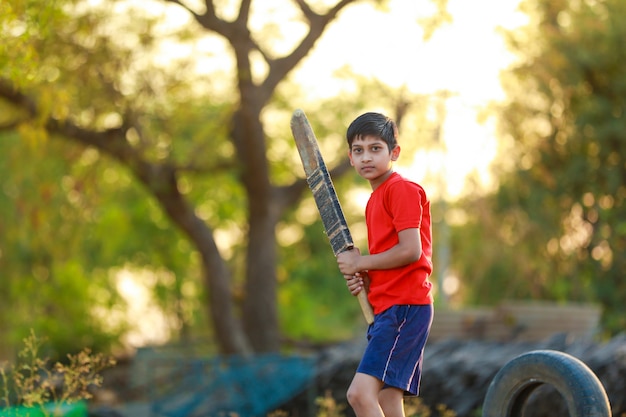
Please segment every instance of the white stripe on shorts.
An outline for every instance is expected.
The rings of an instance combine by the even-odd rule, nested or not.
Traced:
[[[382,380],[385,381],[386,375],[389,365],[392,356],[397,344],[398,340],[399,339],[401,330],[406,321],[405,317],[399,326],[397,331],[397,335],[392,348],[389,354],[385,367],[383,374]]]

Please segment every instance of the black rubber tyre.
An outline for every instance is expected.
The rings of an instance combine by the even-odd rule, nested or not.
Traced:
[[[597,377],[583,362],[566,353],[549,350],[538,350],[523,354],[513,359],[500,369],[489,386],[483,405],[483,417],[522,417],[526,400],[535,389],[544,384],[549,385],[556,389],[563,398],[569,412],[569,417],[611,417],[611,411],[606,391]]]

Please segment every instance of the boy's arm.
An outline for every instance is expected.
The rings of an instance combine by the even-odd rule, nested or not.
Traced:
[[[337,256],[337,260],[340,271],[345,275],[353,275],[361,271],[390,269],[400,267],[406,265],[419,259],[422,252],[420,230],[419,228],[411,228],[402,230],[398,234],[399,243],[386,251],[377,254],[369,255],[361,255],[359,251],[355,249],[341,253]]]

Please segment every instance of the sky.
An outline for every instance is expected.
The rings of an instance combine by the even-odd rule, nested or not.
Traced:
[[[332,72],[348,63],[357,74],[377,78],[394,87],[406,86],[412,92],[425,94],[445,90],[456,93],[448,100],[446,120],[442,131],[446,152],[402,156],[402,164],[395,169],[418,182],[429,181],[441,174],[446,186],[441,188],[441,181],[432,186],[436,198],[441,190],[446,198],[454,198],[463,194],[465,178],[472,172],[487,189],[492,182],[489,173],[489,165],[497,154],[493,122],[482,125],[477,122],[477,112],[490,101],[504,99],[498,73],[513,62],[513,56],[507,51],[504,41],[496,28],[512,29],[526,23],[525,16],[517,10],[519,0],[449,0],[448,9],[454,20],[436,31],[429,41],[422,41],[422,28],[416,23],[418,18],[430,13],[428,0],[390,0],[389,13],[383,14],[367,3],[357,4],[347,8],[331,26],[295,76],[298,83],[321,95],[335,94],[342,86],[340,81],[333,78]]]

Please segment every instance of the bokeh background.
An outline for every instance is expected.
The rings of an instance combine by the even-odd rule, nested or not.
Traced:
[[[382,1],[76,0],[34,1],[2,0],[0,10],[0,360],[12,360],[23,338],[33,330],[49,340],[53,357],[87,347],[116,355],[131,355],[138,348],[171,344],[202,344],[211,355],[278,352],[293,345],[327,345],[361,336],[364,326],[357,304],[344,287],[305,180],[288,124],[293,110],[301,107],[311,120],[358,246],[366,248],[363,208],[370,191],[348,166],[344,133],[351,120],[364,111],[381,111],[399,122],[402,154],[395,170],[423,185],[433,202],[436,309],[441,312],[501,305],[509,301],[542,301],[560,305],[593,305],[601,310],[595,337],[607,339],[624,330],[626,250],[626,119],[624,115],[626,100],[626,3],[620,0],[484,0]]]

